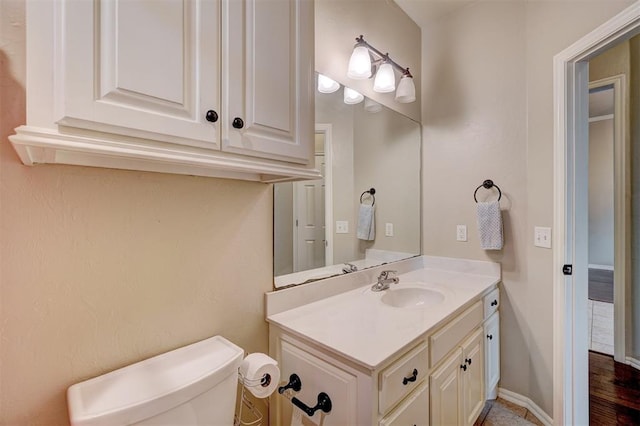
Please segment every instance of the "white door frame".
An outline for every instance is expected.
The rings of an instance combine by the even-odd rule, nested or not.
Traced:
[[[586,215],[574,215],[577,209],[585,210],[587,203],[586,185],[575,185],[587,180],[588,144],[584,143],[588,135],[588,60],[621,41],[632,37],[640,32],[640,2],[637,2],[554,57],[554,226],[556,235],[553,254],[554,316],[554,351],[553,356],[554,424],[561,425],[588,424],[588,349],[586,319],[587,288],[573,283],[586,283],[588,270],[587,246],[588,242]],[[573,275],[565,276],[562,271],[563,264],[573,264]]]
[[[627,113],[626,96],[627,84],[625,75],[621,74],[589,82],[589,89],[612,86],[614,95],[614,112],[612,116],[614,132],[613,142],[614,198],[614,355],[615,362],[626,362],[626,306],[625,302],[627,291],[626,285],[630,272],[630,231],[631,219],[630,201],[626,195],[631,189],[630,146],[630,136],[627,130]]]

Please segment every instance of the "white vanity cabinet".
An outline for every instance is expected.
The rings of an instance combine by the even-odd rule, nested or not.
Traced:
[[[27,59],[30,71],[27,81],[27,124],[18,128],[10,139],[24,164],[59,163],[267,181],[318,177],[319,173],[312,169],[314,108],[313,103],[313,0],[103,0],[89,1],[60,0],[50,2],[28,1],[27,6]]]
[[[486,390],[485,327],[494,323],[485,323],[484,298],[491,293],[494,287],[452,313],[448,318],[376,366],[367,366],[333,351],[325,345],[319,345],[303,336],[293,334],[274,322],[270,323],[270,355],[279,362],[282,373],[281,385],[286,383],[292,373],[299,374],[303,387],[296,395],[310,406],[314,406],[321,391],[330,395],[333,405],[332,410],[324,419],[324,425],[370,425],[374,426],[409,425],[453,425],[468,426],[473,424],[484,407]],[[272,397],[271,424],[289,425],[292,414],[292,403],[276,392]],[[321,415],[316,413],[312,419],[318,425]],[[497,315],[496,305],[491,317]]]
[[[486,399],[497,399],[498,385],[500,377],[500,336],[499,313],[498,309],[500,301],[499,294],[499,289],[496,288],[484,298],[485,318],[484,327],[485,351]]]
[[[472,425],[482,410],[485,400],[485,384],[484,380],[485,370],[482,319],[482,303],[478,301],[465,311],[431,336],[432,356],[436,356],[432,362],[433,365],[440,364],[430,376],[431,396],[431,425]],[[449,353],[442,362],[439,361],[443,353]],[[456,336],[460,335],[469,336],[461,340]]]

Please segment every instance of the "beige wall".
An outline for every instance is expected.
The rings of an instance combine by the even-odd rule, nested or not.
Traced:
[[[552,416],[552,345],[553,327],[552,250],[533,247],[533,226],[553,226],[553,56],[629,5],[631,1],[558,1],[481,1],[473,3],[423,29],[423,194],[423,246],[426,254],[495,260],[502,263],[503,273],[502,298],[501,387],[529,398],[543,410]],[[502,206],[505,229],[505,248],[499,252],[484,251],[479,248],[472,191],[486,178],[492,178],[503,190]],[[455,241],[455,224],[468,224],[469,243],[460,243]]]
[[[375,220],[376,235],[374,241],[366,241],[358,240],[358,258],[365,258],[365,249],[375,249],[408,253],[420,254],[420,170],[421,134],[420,125],[406,117],[386,108],[374,114],[365,111],[362,105],[355,105],[354,128],[355,151],[354,155],[355,189],[351,205],[356,213],[359,208],[359,197],[362,192],[372,187],[376,189]],[[390,237],[385,235],[385,226],[387,222],[393,224],[394,235]]]
[[[613,149],[614,127],[613,118],[589,123],[589,264],[608,266],[613,267],[614,243],[614,184]]]
[[[334,242],[334,265],[358,259],[354,235],[356,228],[355,215],[353,207],[354,181],[354,106],[344,104],[342,90],[329,94],[321,94],[316,92],[315,109],[316,124],[331,124],[332,177],[333,221],[347,221],[349,225],[349,234],[338,234],[334,232],[333,238]]]
[[[421,29],[394,2],[386,0],[315,0],[315,67],[317,71],[379,102],[420,122],[421,90]],[[355,80],[347,78],[346,73],[355,40],[360,35],[364,35],[365,40],[378,49],[390,56],[399,65],[410,68],[416,88],[416,102],[405,104],[394,102],[395,93],[382,94],[373,92],[373,80]],[[401,75],[396,71],[396,83]]]
[[[60,425],[68,423],[65,392],[71,384],[145,358],[220,333],[248,351],[267,351],[267,326],[263,319],[263,293],[272,288],[272,193],[269,185],[183,176],[65,166],[23,167],[7,139],[13,128],[25,122],[24,4],[21,0],[1,1],[0,6],[0,276],[0,425]]]

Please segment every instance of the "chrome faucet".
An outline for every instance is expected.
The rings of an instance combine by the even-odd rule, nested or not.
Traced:
[[[381,272],[377,279],[377,283],[371,286],[371,291],[379,291],[388,290],[390,283],[396,284],[399,282],[399,278],[394,275],[398,272],[391,270],[386,270]]]
[[[342,271],[345,273],[349,273],[358,271],[358,269],[356,265],[349,263],[345,263],[346,266],[342,268]]]

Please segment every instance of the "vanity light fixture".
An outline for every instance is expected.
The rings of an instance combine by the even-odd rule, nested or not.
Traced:
[[[395,77],[394,72],[392,66],[389,62],[385,60],[380,66],[376,74],[374,82],[373,91],[380,93],[388,93],[392,92],[396,89],[395,84]]]
[[[384,54],[364,40],[363,35],[359,35],[356,39],[356,44],[350,59],[347,72],[347,76],[354,79],[363,79],[370,78],[375,72],[375,77],[373,90],[379,93],[389,93],[396,90],[395,77],[394,68],[400,71],[402,75],[396,94],[395,100],[400,103],[409,103],[415,101],[415,85],[411,74],[408,68],[403,67],[398,64],[389,57],[388,53]],[[372,61],[373,55],[378,57]]]
[[[369,52],[368,43],[367,44],[360,35],[360,39],[356,39],[357,43],[350,58],[348,68],[347,77],[354,79],[369,79],[372,75],[372,65],[371,56]]]
[[[318,91],[321,93],[333,93],[340,88],[340,84],[334,80],[322,74],[318,74]]]
[[[344,103],[347,104],[354,105],[352,104],[357,104],[363,101],[364,97],[362,94],[356,91],[345,86],[344,89]]]
[[[395,100],[400,103],[410,103],[416,101],[415,90],[415,86],[413,82],[413,78],[409,75],[406,74],[402,76],[397,88]]]

